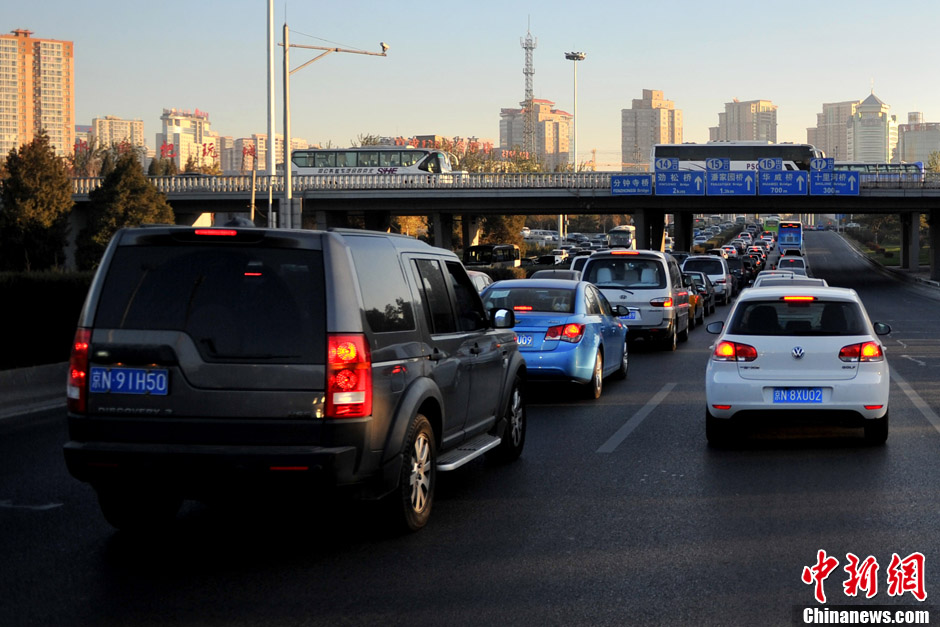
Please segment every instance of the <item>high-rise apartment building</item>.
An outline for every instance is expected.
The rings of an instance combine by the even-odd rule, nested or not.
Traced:
[[[839,161],[850,160],[848,148],[848,124],[861,101],[846,101],[835,103],[823,103],[822,112],[817,114],[817,127],[807,129],[807,142],[824,152],[826,156]]]
[[[0,156],[5,157],[10,150],[30,142],[41,131],[45,131],[58,155],[63,156],[72,153],[75,136],[74,65],[73,42],[33,38],[32,31],[18,29],[7,35],[0,35]]]
[[[710,141],[768,141],[772,143],[777,143],[777,106],[767,100],[758,100],[742,102],[735,99],[729,103],[725,103],[725,113],[719,113],[719,126],[710,128]]]
[[[872,93],[858,105],[855,112],[847,122],[847,160],[871,163],[886,163],[896,161],[896,152],[898,140],[898,125],[896,116],[890,114],[890,107]]]
[[[535,124],[535,149],[537,159],[548,169],[562,169],[567,168],[572,157],[571,152],[573,125],[573,117],[570,113],[554,109],[555,102],[542,99],[533,100]],[[524,108],[503,108],[500,114],[500,150],[522,150],[524,143],[525,120],[526,112]]]
[[[940,123],[924,123],[923,114],[918,112],[908,113],[908,123],[898,126],[898,143],[897,156],[899,161],[908,163],[920,161],[926,165],[932,153],[940,151]]]
[[[140,147],[145,145],[144,132],[144,125],[142,120],[127,120],[112,116],[106,116],[102,118],[93,118],[92,123],[92,136],[98,147],[107,147],[125,142],[129,143],[133,146]]]
[[[211,131],[208,114],[197,109],[193,112],[188,110],[172,109],[164,109],[161,116],[162,132],[156,135],[156,157],[161,158],[169,158],[174,160],[179,171],[183,171],[186,165],[190,160],[198,166],[210,167],[214,164],[220,164],[221,148],[218,134]]]
[[[641,99],[633,99],[631,109],[621,110],[622,122],[622,170],[648,169],[653,144],[682,143],[683,135],[682,110],[675,110],[673,101],[663,99],[663,91],[643,89]]]

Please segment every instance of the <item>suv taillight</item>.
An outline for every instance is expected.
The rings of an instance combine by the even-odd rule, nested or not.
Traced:
[[[75,334],[70,356],[67,384],[67,404],[69,412],[80,413],[85,413],[87,398],[87,382],[89,370],[89,362],[88,358],[91,333],[90,329],[78,328]]]
[[[331,334],[328,339],[327,376],[326,393],[326,418],[337,418],[362,417],[372,415],[372,375],[371,356],[367,340],[363,334]]]

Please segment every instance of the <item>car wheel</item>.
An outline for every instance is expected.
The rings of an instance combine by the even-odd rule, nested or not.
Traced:
[[[603,357],[600,350],[596,354],[591,380],[587,384],[585,389],[587,399],[597,399],[601,397],[603,388]]]
[[[429,422],[425,416],[416,414],[404,443],[402,453],[403,461],[397,489],[392,496],[392,515],[404,530],[417,531],[427,524],[431,511],[436,483],[436,474],[437,452],[433,431]]]
[[[153,531],[169,525],[175,519],[183,500],[177,496],[155,488],[127,486],[95,486],[101,511],[107,522],[117,529],[125,531]]]
[[[703,325],[706,313],[705,315],[704,305],[701,311],[701,312],[701,314],[697,321],[697,325]]]
[[[726,446],[734,441],[735,435],[732,423],[730,419],[720,419],[713,416],[706,409],[706,438],[709,444],[716,447]]]
[[[692,330],[694,329],[696,325],[697,319],[696,313],[697,309],[691,312],[689,318],[688,330]]]
[[[873,445],[881,445],[885,443],[888,437],[889,423],[888,413],[886,412],[885,416],[878,419],[866,420],[864,428],[864,438],[867,443]]]
[[[691,317],[687,317],[687,323],[686,327],[682,331],[677,333],[677,339],[682,342],[688,341],[689,337],[689,330],[691,327]]]
[[[616,373],[617,378],[622,379],[626,379],[628,375],[629,363],[629,351],[627,343],[625,339],[624,343],[622,357],[620,365]]]
[[[490,458],[500,462],[510,462],[515,460],[520,456],[524,446],[527,426],[526,409],[521,378],[516,376],[510,393],[505,412],[506,425],[499,445],[487,454]]]
[[[662,340],[662,349],[666,351],[675,351],[677,348],[677,334],[674,326],[673,326],[668,336]]]

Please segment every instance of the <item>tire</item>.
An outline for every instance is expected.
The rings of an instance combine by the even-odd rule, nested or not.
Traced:
[[[506,425],[499,445],[488,453],[488,457],[502,463],[514,461],[519,458],[524,447],[527,425],[526,407],[521,377],[516,376],[506,406],[504,416],[506,420]]]
[[[697,321],[697,325],[699,326],[704,325],[705,321],[705,307],[703,306],[701,314]]]
[[[689,337],[689,331],[691,327],[691,317],[687,317],[687,325],[685,329],[680,332],[677,332],[677,337],[678,341],[684,342],[688,341]],[[676,323],[678,325],[678,319]]]
[[[866,420],[864,427],[864,438],[866,442],[871,445],[884,445],[887,439],[889,428],[889,417],[887,411],[885,416],[879,419]]]
[[[625,339],[624,343],[622,357],[620,366],[614,375],[619,379],[624,380],[628,377],[629,363],[629,351],[628,344]]]
[[[603,356],[599,349],[596,355],[591,380],[585,385],[585,394],[587,398],[596,400],[601,397],[603,389]]]
[[[437,450],[433,430],[427,418],[418,413],[413,420],[402,448],[402,465],[398,487],[391,496],[391,514],[397,527],[407,531],[417,531],[426,525],[432,509],[436,479]]]
[[[675,351],[677,348],[677,335],[675,327],[673,326],[669,336],[663,339],[661,346],[663,350],[668,351]]]
[[[101,511],[107,522],[115,528],[124,531],[155,531],[168,526],[173,522],[182,503],[182,498],[153,488],[128,486],[95,486]]]
[[[734,442],[736,438],[734,431],[733,425],[730,419],[721,419],[713,417],[707,409],[706,412],[706,438],[710,446],[719,447],[726,446]]]
[[[697,322],[697,318],[696,314],[697,308],[690,312],[688,328],[691,332],[696,326]]]

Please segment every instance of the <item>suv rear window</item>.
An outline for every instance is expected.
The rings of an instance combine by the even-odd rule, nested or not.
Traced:
[[[645,288],[649,289],[666,287],[666,270],[660,260],[633,256],[618,256],[616,257],[591,259],[582,278],[600,288],[611,287]]]
[[[696,271],[703,272],[710,275],[720,275],[725,273],[721,262],[717,260],[701,259],[687,259],[683,266],[684,271]]]
[[[275,363],[323,363],[325,358],[324,278],[322,253],[318,251],[225,245],[221,246],[126,246],[117,248],[104,283],[94,325],[99,329],[180,330],[190,336],[204,359],[211,362],[248,360]]]

